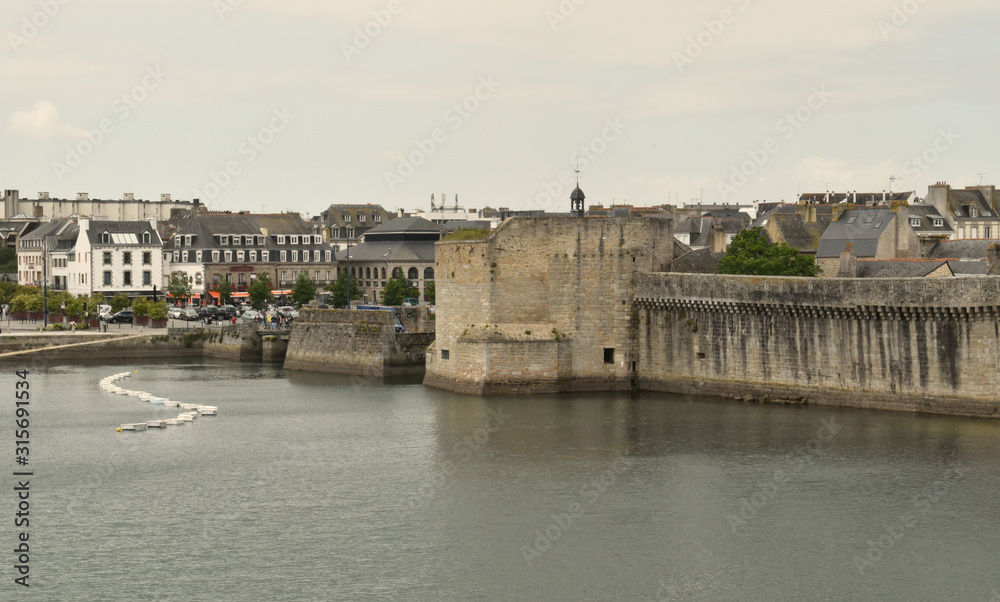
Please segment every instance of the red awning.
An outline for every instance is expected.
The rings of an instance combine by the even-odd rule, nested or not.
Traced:
[[[249,297],[249,293],[247,292],[236,292],[231,295],[234,298],[247,298]]]
[[[273,290],[271,291],[273,295],[288,295],[292,294],[292,290]]]
[[[216,299],[220,298],[220,293],[216,291],[209,291],[209,295]]]

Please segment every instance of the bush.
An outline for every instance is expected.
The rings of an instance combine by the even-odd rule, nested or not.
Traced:
[[[150,303],[149,312],[149,317],[155,320],[163,319],[167,317],[168,308],[165,300],[162,300],[155,303]]]
[[[150,312],[153,304],[149,300],[144,297],[138,297],[132,304],[133,315],[142,317],[146,316],[150,316]]]

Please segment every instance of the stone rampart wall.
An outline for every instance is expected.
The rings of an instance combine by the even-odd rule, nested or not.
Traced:
[[[636,274],[640,345],[639,380],[642,389],[714,395],[758,401],[819,404],[995,417],[1000,409],[1000,278],[989,277],[948,280],[908,279],[804,279],[665,274]]]

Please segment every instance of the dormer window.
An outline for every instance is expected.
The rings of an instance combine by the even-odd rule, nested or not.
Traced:
[[[290,236],[290,244],[295,245],[299,244],[299,236],[295,235],[291,235],[293,236]]]
[[[350,222],[351,220],[351,215],[349,214],[344,214],[343,217],[343,221],[346,222]]]
[[[285,243],[285,238],[287,238],[283,235],[278,235],[277,238],[277,244],[282,245],[286,244]]]
[[[354,229],[352,228],[347,228],[347,238],[349,239],[353,239],[354,237]]]
[[[934,227],[943,227],[945,221],[941,218],[935,218],[934,217],[933,222]]]
[[[978,216],[978,208],[974,206],[973,206],[971,207],[970,208],[970,217],[974,218]]]
[[[151,240],[151,236],[149,232],[144,232],[143,235],[143,243],[146,244],[150,244]]]
[[[911,226],[915,228],[920,226],[921,224],[921,219],[919,218],[913,218],[910,220]]]
[[[220,236],[220,237],[219,241],[221,246],[228,246],[229,242],[229,236]]]
[[[381,222],[381,215],[379,214],[374,214],[373,216],[373,220],[376,222]]]
[[[359,222],[363,222],[362,223],[366,222],[366,215],[362,213],[359,213]]]
[[[105,231],[106,232],[102,232],[101,237],[101,242],[104,244],[108,244],[111,242],[111,238],[109,233]]]

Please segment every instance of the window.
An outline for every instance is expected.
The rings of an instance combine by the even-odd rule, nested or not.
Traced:
[[[143,271],[143,286],[150,286],[152,283],[152,271]]]
[[[192,244],[192,236],[190,235],[185,235],[185,246],[190,247]]]
[[[280,274],[280,281],[284,282],[285,280],[286,282],[286,271],[281,271]]]
[[[970,208],[970,217],[974,218],[978,216],[978,208],[974,206],[973,206],[971,207]]]
[[[280,250],[280,262],[287,262],[287,251],[282,250],[281,252]]]
[[[298,262],[299,253],[297,250],[293,250],[292,252],[291,250],[291,261],[294,262]]]
[[[912,218],[910,221],[912,227],[919,227],[921,224],[921,219],[919,218]]]
[[[232,262],[232,256],[233,252],[227,249],[224,253],[224,261],[228,263],[228,262]]]
[[[151,240],[151,236],[149,232],[144,232],[143,235],[143,243],[146,244],[150,244]]]
[[[132,272],[127,270],[123,272],[123,286],[131,286],[132,282]]]
[[[431,267],[427,267],[424,271],[424,279],[427,280],[434,280],[434,269]]]
[[[326,263],[327,262],[331,262],[332,260],[332,252],[331,250],[327,250],[324,255]]]
[[[402,268],[397,267],[392,269],[392,277],[395,278],[402,278],[403,276]]]
[[[346,231],[347,231],[346,238],[351,239],[355,238],[354,237],[354,229],[352,228],[347,228]]]
[[[257,260],[257,251],[255,250],[250,250],[248,253],[250,263],[251,262],[256,262]]]
[[[228,246],[229,242],[229,237],[227,236],[220,236],[220,246]]]
[[[285,244],[285,236],[283,235],[278,235],[277,238],[277,244],[281,245]]]
[[[261,261],[264,262],[269,262],[269,251],[263,250],[265,251],[261,251]]]
[[[986,226],[988,227],[984,227],[983,234],[984,232],[983,236],[986,240],[987,239],[993,238],[991,236],[991,227]]]
[[[313,253],[314,258],[313,261],[317,263],[321,261],[321,251],[317,250]]]
[[[237,263],[238,262],[244,262],[245,260],[245,254],[243,250],[240,250],[236,252]]]
[[[371,279],[371,268],[365,268],[365,278],[367,279]]]
[[[381,215],[376,213],[376,214],[373,215],[373,220],[376,222],[380,222],[381,220]]]
[[[978,228],[973,226],[970,230],[970,239],[974,239],[978,238]]]
[[[411,267],[408,271],[408,279],[412,281],[417,280],[419,277],[419,272],[416,267]]]
[[[345,213],[343,216],[343,221],[346,222],[350,222],[351,220],[351,215]]]
[[[202,263],[203,259],[203,252],[201,251],[196,251],[195,257],[197,263]]]
[[[184,263],[188,263],[189,261],[189,251],[184,251],[181,253],[182,257],[182,262]]]
[[[180,252],[178,251],[174,251],[173,254],[173,262],[175,262],[175,263],[180,261]]]
[[[933,223],[934,227],[943,227],[944,223],[943,219],[941,218],[934,218]]]
[[[358,218],[359,216],[359,222],[363,223],[366,222],[366,215],[362,213],[359,213]]]
[[[176,235],[173,239],[173,246],[178,247],[180,246],[181,242],[181,237]]]
[[[112,272],[110,271],[104,271],[103,274],[103,284],[106,286],[111,286],[112,282]]]
[[[381,269],[381,280],[386,280],[386,268],[384,267],[382,268]]]
[[[103,252],[103,265],[111,265],[112,261],[112,256],[111,252]]]
[[[615,350],[614,348],[604,348],[604,364],[614,364],[614,360]]]
[[[142,261],[143,265],[151,265],[152,261],[151,257],[153,253],[149,252],[143,252]]]
[[[219,262],[220,256],[220,251],[216,250],[212,250],[212,262]]]
[[[257,245],[260,246],[265,246],[265,237],[261,236],[257,236]]]
[[[102,232],[101,237],[101,241],[103,244],[107,244],[111,242],[111,238],[109,233],[107,232]]]
[[[295,235],[293,235],[289,237],[290,239],[289,243],[293,245],[295,245],[299,244],[299,236]]]
[[[441,349],[441,359],[444,360],[449,360],[450,358],[450,350]]]
[[[313,238],[313,243],[316,244],[321,244],[323,243],[322,236],[320,235],[314,235]]]

